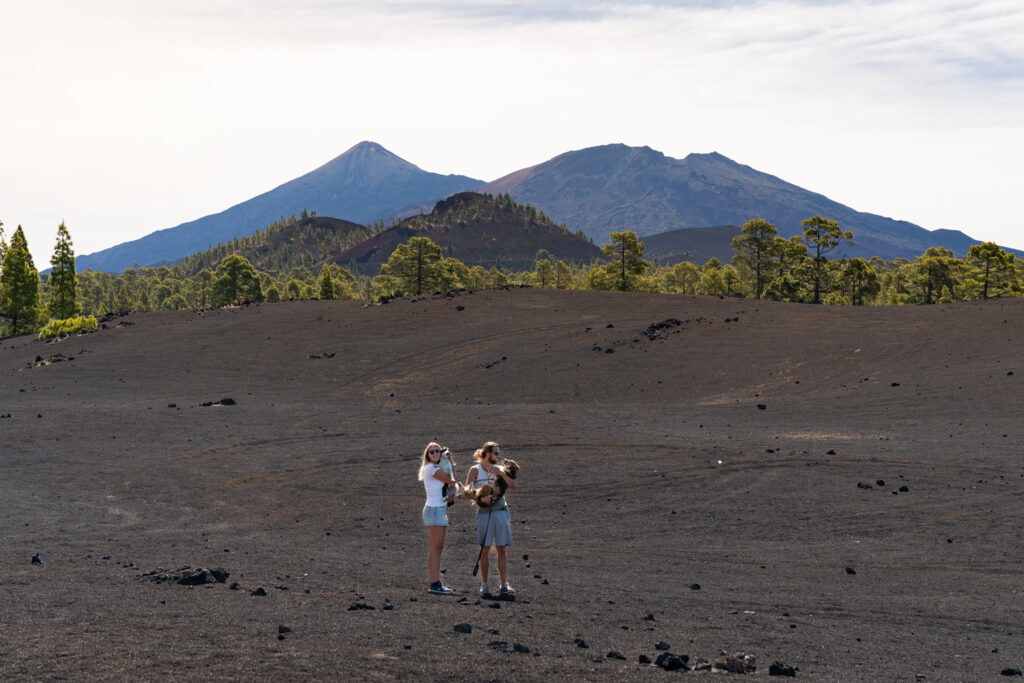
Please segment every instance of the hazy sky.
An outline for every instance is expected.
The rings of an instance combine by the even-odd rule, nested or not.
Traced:
[[[1024,249],[1024,213],[1019,208],[1024,175],[1024,4],[1019,0],[655,0],[648,2],[313,0],[32,0],[0,0],[0,216],[8,233],[22,223],[39,268],[48,267],[58,223],[65,219],[80,255],[228,208],[317,167],[362,140],[373,140],[427,171],[464,174],[490,180],[573,149],[615,142],[648,146],[674,157],[712,150],[863,211],[909,220],[928,228],[960,228],[974,237]]]

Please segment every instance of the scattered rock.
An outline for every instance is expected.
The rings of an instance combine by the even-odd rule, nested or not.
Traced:
[[[464,623],[456,624],[453,628],[454,632],[468,634],[472,632],[472,628],[471,624],[467,622],[462,622]]]
[[[175,408],[177,407],[176,403],[168,403],[167,406],[169,408]]]
[[[590,656],[591,661],[596,662],[603,662],[604,660],[604,656],[599,653],[591,653]]]
[[[261,585],[254,590],[250,592],[252,596],[268,596],[266,591]]]
[[[609,348],[605,350],[606,355],[607,354],[611,354],[615,353],[615,350],[613,348]]]
[[[780,662],[773,662],[769,668],[769,675],[773,676],[796,677],[796,670],[794,667],[788,666]]]
[[[376,610],[375,606],[368,603],[361,599],[354,601],[349,607],[347,611]]]
[[[688,670],[689,655],[678,655],[667,652],[664,652],[655,659],[654,665],[667,671]]]
[[[762,403],[758,403],[757,406],[758,409],[762,410],[766,410],[766,404]]]
[[[646,621],[654,621],[656,620],[653,614],[649,613],[647,615],[642,618]]]
[[[845,570],[846,574],[851,575],[856,575],[856,571],[854,568],[850,567],[846,567]]]
[[[225,582],[231,574],[222,568],[208,569],[201,567],[185,566],[172,571],[167,571],[162,568],[158,568],[150,572],[140,575],[141,580],[151,580],[157,583],[172,582],[182,585],[187,585],[191,586]]]
[[[232,582],[229,586],[230,591],[231,590],[239,590],[240,588],[240,584],[236,581],[237,582]]]
[[[690,585],[690,589],[693,590],[701,590],[701,585],[698,583],[694,583]]]
[[[715,661],[715,668],[733,673],[745,674],[752,673],[756,670],[756,659],[753,655],[741,652],[737,652],[720,657]]]
[[[284,625],[279,625],[278,628],[278,633],[281,634],[285,634],[293,632],[291,631],[293,630],[289,627]]]
[[[1024,675],[1019,668],[1008,667],[1001,670],[1001,675],[1010,677],[1011,676],[1020,676]]]
[[[884,487],[885,485],[885,481],[881,479],[879,479],[876,481],[876,485],[880,487]]]
[[[526,646],[519,643],[513,643],[513,650],[518,653],[527,654],[531,653],[531,649]]]
[[[39,565],[43,564],[39,556],[39,553],[35,553],[32,557],[30,562],[34,565]]]
[[[858,482],[856,487],[863,489],[871,489],[874,487],[871,484],[862,482]]]
[[[638,657],[638,664],[651,664],[652,660],[648,656],[644,654],[640,654]]]
[[[583,649],[589,648],[589,644],[584,639],[580,638],[575,638],[574,643],[580,648],[585,648]]]
[[[647,329],[642,332],[648,339],[652,341],[658,338],[664,338],[670,330],[683,324],[680,320],[673,318],[669,318],[657,323],[652,323]]]
[[[667,651],[671,649],[671,646],[667,643],[663,641],[659,641],[655,646],[655,649],[661,651]]]
[[[831,450],[827,451],[827,455],[836,455],[836,451],[833,449],[829,449]]]
[[[608,659],[613,659],[625,661],[626,657],[617,651],[611,650],[604,656]]]
[[[901,486],[900,486],[898,490],[903,493],[909,492],[909,488],[905,485]]]
[[[382,606],[382,610],[389,611],[393,610],[394,608],[393,604],[388,600],[386,598]],[[308,588],[307,591],[308,593]]]
[[[495,651],[502,652],[513,652],[515,647],[506,641],[495,640],[488,643],[488,647]]]

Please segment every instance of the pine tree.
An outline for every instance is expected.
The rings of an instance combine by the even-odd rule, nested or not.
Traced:
[[[737,257],[740,262],[748,266],[754,272],[754,292],[755,298],[759,299],[769,278],[771,251],[773,241],[777,235],[777,230],[773,224],[763,219],[751,219],[743,226],[741,234],[734,237],[731,243],[732,248],[738,252]]]
[[[335,293],[330,271],[327,264],[323,264],[319,281],[319,298],[323,300],[335,300]]]
[[[813,283],[813,303],[817,304],[821,302],[821,293],[824,287],[827,270],[826,266],[827,260],[826,254],[842,244],[854,245],[852,232],[842,230],[836,221],[816,215],[801,222],[804,227],[803,240],[812,256],[812,267],[810,271],[810,276]]]
[[[51,259],[52,268],[49,280],[52,293],[48,306],[50,316],[57,319],[65,319],[74,317],[80,314],[81,308],[77,298],[77,280],[75,264],[75,257],[70,236],[63,221],[58,227],[57,240],[54,253]]]
[[[40,316],[39,276],[34,264],[21,226],[19,225],[13,235],[5,253],[0,274],[0,311],[4,312],[12,321],[7,331],[15,335],[30,331],[35,328]]]
[[[608,275],[612,276],[614,280],[614,288],[623,291],[638,289],[637,284],[639,278],[649,269],[649,263],[642,259],[644,251],[644,243],[639,241],[634,231],[611,232],[610,241],[601,250],[606,256],[613,257],[613,262],[607,268]]]

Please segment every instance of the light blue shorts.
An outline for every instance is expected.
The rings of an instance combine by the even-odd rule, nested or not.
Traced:
[[[478,542],[483,546],[511,546],[511,537],[510,516],[508,508],[489,512],[479,512],[477,516]]]
[[[424,525],[428,527],[433,526],[441,526],[445,527],[450,526],[447,517],[447,506],[434,507],[424,506],[422,515],[423,517]]]

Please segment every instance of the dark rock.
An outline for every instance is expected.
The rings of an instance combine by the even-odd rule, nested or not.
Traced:
[[[453,628],[454,632],[468,634],[472,632],[472,628],[471,624],[467,622],[462,622],[464,623],[456,624]]]
[[[646,655],[642,654],[638,656],[638,663],[641,664],[651,664],[652,660]]]
[[[667,651],[671,649],[671,646],[663,641],[659,641],[655,646],[655,649],[661,651]]]
[[[250,592],[252,596],[268,596],[266,591],[261,585],[254,590]]]
[[[292,631],[293,630],[289,627],[284,625],[279,625],[278,628],[278,633],[281,634],[291,633]]]
[[[752,673],[756,670],[756,658],[752,655],[746,653],[738,652],[725,655],[716,660],[715,665],[716,668],[733,673],[745,674]]]
[[[1020,676],[1024,675],[1019,668],[1008,667],[1001,670],[1001,675],[1006,676]]]
[[[529,560],[529,556],[528,554],[524,554],[522,557],[523,560],[525,561]]]
[[[850,567],[846,567],[845,570],[846,574],[851,575],[856,575],[856,571],[854,568]]]
[[[831,449],[826,453],[829,455],[835,455],[836,453],[837,452],[833,449]]]
[[[900,385],[901,384],[897,382],[893,382],[892,384],[891,382],[891,387],[899,387]]]
[[[606,355],[607,354],[611,354],[615,353],[615,350],[611,348],[609,348],[605,350]]]
[[[166,405],[169,408],[175,408],[177,407],[176,403],[170,403]]]
[[[626,657],[617,651],[611,650],[604,656],[608,659],[613,659],[625,661]]]
[[[354,602],[349,606],[348,611],[375,610],[375,606],[369,604],[361,599]]]
[[[590,653],[590,660],[596,663],[603,662],[605,657],[599,653]]]
[[[796,677],[796,671],[794,667],[788,666],[780,662],[773,662],[769,668],[769,675],[773,676]]]
[[[655,621],[655,618],[653,614],[649,613],[643,618],[646,621]]]
[[[580,648],[585,648],[583,649],[589,648],[589,644],[584,640],[581,638],[575,638],[574,643]]]
[[[676,655],[668,652],[664,652],[655,659],[654,665],[667,671],[688,670],[687,664],[689,659],[689,655]]]
[[[698,583],[694,583],[690,585],[690,589],[693,590],[701,590],[701,585]]]
[[[496,651],[501,652],[513,652],[515,647],[506,641],[495,640],[488,643],[488,647]]]
[[[229,587],[230,590],[239,590],[240,588],[240,584],[236,581],[237,582],[232,582]]]
[[[885,481],[880,479],[876,481],[876,485],[880,487],[884,487],[885,485]]]
[[[227,406],[236,405],[236,401],[232,398],[228,397],[226,398],[222,398],[218,403],[221,405]]]
[[[531,653],[530,648],[526,646],[519,643],[514,643],[512,647],[515,652],[523,654],[527,654]]]
[[[32,557],[31,560],[31,564],[35,565],[39,565],[43,564],[39,556],[39,553],[35,553]]]
[[[758,405],[757,403],[757,408],[761,410],[766,410],[767,405],[763,403],[759,403]]]
[[[461,311],[465,310],[465,307],[462,305],[457,305],[456,308],[457,311]]]
[[[871,484],[862,482],[858,482],[856,487],[863,489],[871,489],[874,487]]]
[[[394,609],[393,605],[389,600],[385,600],[382,609],[386,611],[390,611]]]
[[[491,602],[489,602],[487,606],[490,608],[496,609],[500,609],[501,606],[499,602],[495,601]]]
[[[901,486],[900,486],[898,490],[903,493],[909,492],[909,488],[905,485]]]

